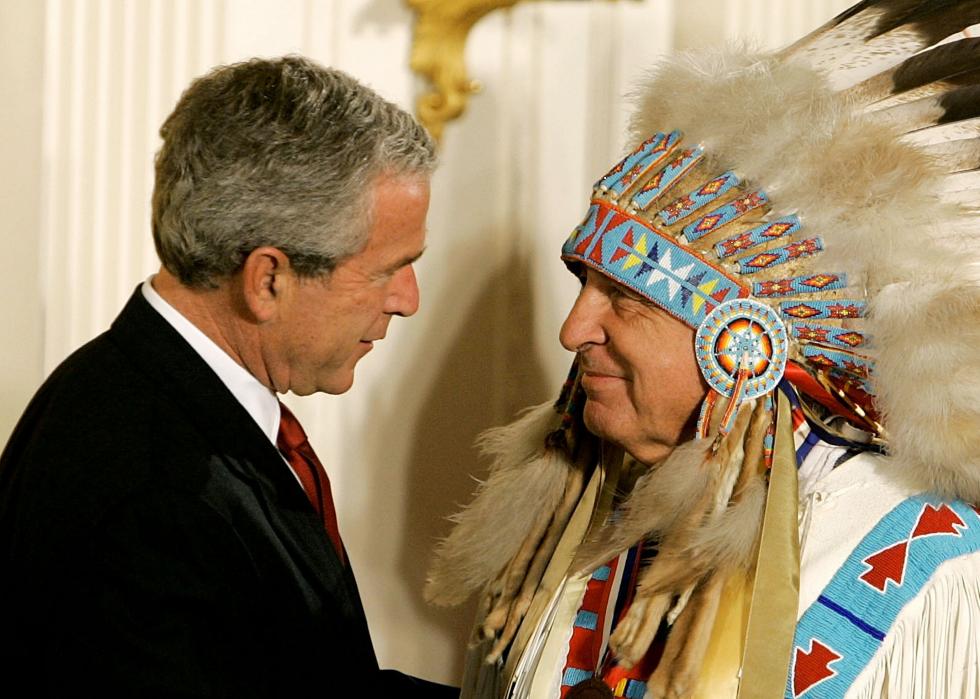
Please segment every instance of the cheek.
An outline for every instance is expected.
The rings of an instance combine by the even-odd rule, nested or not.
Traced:
[[[320,329],[336,336],[359,334],[366,328],[370,326],[380,313],[380,295],[376,289],[362,290],[356,294],[351,294],[344,298],[341,303],[336,303],[331,309],[330,313],[317,320],[317,325]]]
[[[699,369],[692,349],[690,353],[660,354],[649,357],[647,361],[633,366],[634,379],[631,393],[638,412],[650,415],[687,415],[703,402],[707,388]]]
[[[676,399],[680,412],[686,417],[696,408],[700,405],[706,396],[707,388],[692,350],[690,356],[682,356],[676,363],[673,369],[673,374],[674,379],[670,388],[672,394],[676,395]]]
[[[689,351],[682,354],[678,357],[675,363],[675,371],[681,379],[680,382],[683,390],[686,395],[704,395],[706,386],[692,346]]]
[[[371,287],[358,296],[356,300],[355,311],[363,318],[375,318],[383,313],[385,302],[389,295],[390,283],[382,287]]]

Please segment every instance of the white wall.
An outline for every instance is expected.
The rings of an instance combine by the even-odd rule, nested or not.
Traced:
[[[419,266],[423,308],[414,319],[394,322],[388,337],[359,367],[355,389],[343,396],[290,400],[331,474],[343,535],[352,554],[381,663],[429,678],[456,682],[470,610],[432,610],[423,604],[420,592],[432,542],[447,531],[445,519],[472,492],[472,476],[486,472],[469,445],[480,430],[509,419],[519,407],[552,398],[570,362],[555,336],[577,285],[557,259],[558,247],[583,213],[590,185],[620,154],[627,103],[621,98],[635,77],[660,52],[754,34],[761,45],[780,45],[849,4],[842,0],[670,0],[575,2],[551,0],[496,13],[475,27],[466,53],[471,71],[485,86],[461,121],[448,125],[433,190],[428,251]],[[0,0],[0,83],[4,87],[2,201],[7,270],[0,278],[7,309],[0,374],[0,438],[5,438],[37,383],[69,353],[107,326],[136,285],[156,268],[148,224],[155,133],[187,82],[214,63],[297,51],[347,71],[407,108],[423,85],[407,68],[412,16],[398,0]]]
[[[5,3],[0,0],[0,88],[4,103],[0,110],[0,219],[5,268],[0,277],[0,296],[5,309],[0,338],[3,360],[0,365],[0,438],[4,441],[43,376],[43,326],[42,281],[40,277],[42,197],[41,174],[41,139],[44,32],[43,3]]]

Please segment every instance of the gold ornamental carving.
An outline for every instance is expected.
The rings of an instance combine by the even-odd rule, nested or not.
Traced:
[[[469,32],[476,22],[494,10],[514,6],[520,0],[407,0],[408,5],[416,12],[416,19],[410,67],[430,81],[432,89],[418,97],[416,108],[419,119],[436,140],[441,139],[445,123],[462,115],[469,96],[479,90],[479,83],[468,77],[465,64],[465,45]]]
[[[480,90],[480,84],[468,76],[465,64],[465,46],[470,30],[480,19],[497,9],[512,7],[522,0],[403,0],[415,12],[416,18],[410,63],[412,70],[429,80],[431,89],[420,96],[415,104],[418,118],[436,140],[440,140],[446,123],[460,116],[465,109],[469,96]]]

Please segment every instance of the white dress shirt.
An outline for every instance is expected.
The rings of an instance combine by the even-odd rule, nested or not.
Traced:
[[[142,284],[142,292],[145,299],[182,337],[214,372],[248,413],[272,443],[276,443],[280,421],[280,405],[275,393],[261,383],[244,368],[236,362],[213,341],[161,297],[152,286],[152,276]]]

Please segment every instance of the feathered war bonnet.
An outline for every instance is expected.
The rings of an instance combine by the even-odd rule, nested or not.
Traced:
[[[597,183],[588,216],[562,247],[563,259],[597,269],[698,330],[696,352],[706,379],[716,395],[764,396],[779,381],[785,361],[803,370],[790,374],[825,390],[812,390],[830,412],[887,443],[887,452],[913,469],[934,472],[931,485],[943,494],[980,502],[978,391],[980,387],[980,228],[980,39],[962,38],[916,53],[980,18],[980,2],[863,2],[784,51],[766,55],[729,52],[686,54],[663,61],[639,90],[639,106],[630,123],[637,148]],[[738,369],[748,362],[748,378],[738,388]]]
[[[579,271],[585,265],[630,288],[696,330],[695,352],[709,388],[696,438],[639,481],[616,523],[593,531],[578,552],[575,566],[586,571],[642,538],[655,538],[661,552],[640,579],[637,594],[648,610],[611,638],[613,650],[629,663],[643,656],[662,617],[696,635],[698,619],[684,619],[684,607],[718,587],[725,573],[755,560],[779,410],[778,385],[789,383],[826,429],[875,442],[910,478],[943,495],[980,503],[980,232],[980,41],[959,33],[980,20],[980,2],[884,0],[862,2],[780,53],[701,52],[664,59],[639,89],[630,153],[596,183],[586,217],[562,247],[562,259]],[[573,376],[558,407],[566,429],[556,434],[558,416],[545,406],[484,439],[498,463],[437,554],[427,594],[436,601],[457,602],[487,583],[485,635],[499,639],[492,658],[504,650],[526,609],[581,485],[581,468],[553,434],[573,435],[577,403]],[[666,648],[696,675],[699,659],[679,633]],[[686,678],[662,676],[651,686],[678,691]]]

